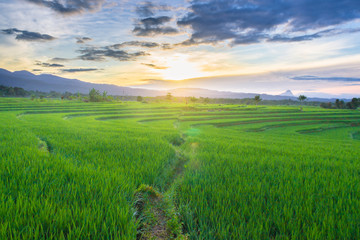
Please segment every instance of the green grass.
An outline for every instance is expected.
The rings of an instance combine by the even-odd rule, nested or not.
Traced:
[[[360,170],[359,111],[339,110],[326,110],[314,107],[305,108],[301,113],[297,107],[218,105],[146,104],[133,102],[113,103],[88,103],[65,101],[31,101],[26,99],[0,98],[0,209],[0,239],[136,239],[144,222],[149,224],[144,237],[152,231],[150,226],[159,226],[154,219],[174,229],[173,237],[179,236],[182,221],[184,234],[192,239],[360,239]],[[139,200],[138,189],[145,185],[155,189],[158,198],[167,200],[150,204],[140,220],[136,215],[135,203]],[[162,205],[169,213],[164,217],[154,217],[154,209],[161,209]]]

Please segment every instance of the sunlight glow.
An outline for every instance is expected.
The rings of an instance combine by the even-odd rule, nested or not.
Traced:
[[[160,73],[164,79],[169,80],[181,80],[206,76],[206,73],[201,71],[201,68],[194,63],[189,61],[189,57],[187,55],[183,54],[177,54],[172,57],[168,59],[167,58],[166,66],[169,68],[161,70],[156,70]]]

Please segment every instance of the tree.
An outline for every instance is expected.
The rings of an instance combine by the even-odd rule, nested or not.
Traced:
[[[70,92],[66,91],[67,92],[63,93],[63,96],[65,99],[72,100],[72,95],[74,95]]]
[[[207,97],[203,99],[203,103],[206,104],[208,104],[210,101],[211,100]]]
[[[355,110],[356,109],[360,106],[360,98],[353,98],[351,102]]]
[[[10,87],[8,89],[8,95],[11,96],[15,96],[15,92],[14,88]]]
[[[102,98],[99,91],[93,88],[92,88],[89,93],[89,101],[92,102],[100,102]]]
[[[300,102],[301,103],[307,99],[308,98],[304,95],[300,95],[298,98],[298,99]],[[301,107],[300,110],[301,111],[304,109]]]
[[[298,98],[299,101],[302,102],[306,100],[308,98],[304,95],[300,95]]]
[[[199,100],[195,97],[191,97],[190,100],[193,104],[194,103],[198,101]]]
[[[22,96],[22,97],[26,96],[26,92],[23,88],[15,87],[14,86],[14,91],[16,96]]]
[[[50,91],[49,96],[50,97],[52,98],[61,97],[61,94],[55,91]]]
[[[360,105],[360,99],[356,98],[353,98],[351,102],[349,102],[346,104],[346,108],[351,109],[357,109]]]
[[[336,99],[335,104],[336,108],[339,109],[344,109],[345,108],[345,104],[343,100]]]
[[[254,98],[254,99],[256,106],[260,103],[262,99],[261,99],[260,95],[256,95]]]
[[[335,104],[337,109],[340,109],[340,100],[338,99],[336,99]]]
[[[137,96],[137,100],[138,102],[142,102],[143,101],[143,97],[141,96]]]
[[[345,107],[345,103],[342,99],[339,104],[341,109],[344,109]]]
[[[172,99],[172,95],[169,91],[166,96],[166,100],[171,101]]]
[[[107,96],[107,92],[105,91],[103,91],[103,96],[102,94],[103,100],[104,101],[106,101],[108,97]]]

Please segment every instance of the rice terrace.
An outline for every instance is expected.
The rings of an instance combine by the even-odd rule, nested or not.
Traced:
[[[0,239],[356,239],[360,237],[360,166],[359,151],[360,111],[325,109],[317,107],[305,107],[301,112],[297,106],[273,106],[201,104],[121,102],[89,103],[55,100],[39,101],[17,98],[2,98],[0,106],[1,126]]]

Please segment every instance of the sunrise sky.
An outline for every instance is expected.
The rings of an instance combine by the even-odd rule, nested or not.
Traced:
[[[104,0],[0,0],[0,67],[12,71],[27,70],[37,74],[48,73],[95,83],[105,83],[155,89],[165,89],[181,87],[277,94],[290,89],[296,94],[303,94],[322,97],[333,96],[349,97],[360,96],[360,0],[197,0],[193,1],[177,0],[166,1]]]

